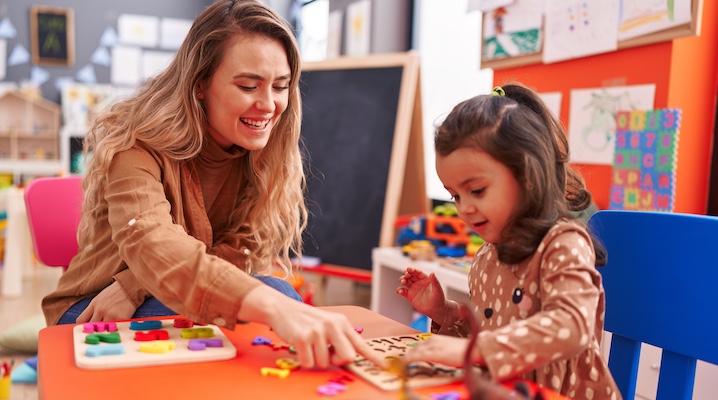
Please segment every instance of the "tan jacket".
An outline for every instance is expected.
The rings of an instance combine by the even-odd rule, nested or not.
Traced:
[[[499,381],[520,376],[552,389],[572,399],[621,399],[621,395],[599,350],[602,335],[605,309],[605,297],[600,274],[595,267],[595,254],[589,235],[583,227],[574,222],[563,221],[556,224],[546,235],[533,255],[516,266],[499,262],[496,247],[485,243],[476,254],[469,275],[469,289],[472,309],[478,320],[480,331],[476,346],[485,359],[490,375]],[[466,337],[470,330],[468,321],[459,317],[457,304],[453,302],[443,322],[431,326],[434,332]]]
[[[195,160],[180,162],[172,160],[139,144],[115,156],[110,167],[107,186],[93,237],[80,237],[80,250],[60,279],[57,289],[43,299],[42,306],[48,325],[56,324],[63,313],[78,300],[96,295],[114,281],[118,282],[136,307],[153,295],[169,308],[200,323],[212,323],[233,329],[243,299],[249,291],[262,283],[243,272],[245,257],[240,251],[241,245],[226,229],[228,216],[235,206],[242,183],[240,168],[246,151],[235,147],[226,152],[209,138],[206,147]]]

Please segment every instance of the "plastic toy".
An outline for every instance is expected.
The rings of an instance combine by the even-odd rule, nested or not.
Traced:
[[[453,205],[449,206],[445,204],[434,208],[435,214],[413,216],[400,228],[397,235],[397,245],[402,246],[412,246],[402,248],[404,254],[409,256],[413,259],[432,260],[433,258],[427,255],[427,251],[420,251],[416,248],[429,248],[424,242],[428,241],[434,246],[437,256],[444,257],[462,257],[468,254],[475,254],[483,240],[477,235],[469,230],[465,224],[455,213],[456,209]],[[415,257],[411,256],[412,249],[417,253]],[[416,244],[417,240],[421,244]]]
[[[436,250],[434,246],[430,241],[426,240],[414,240],[407,245],[402,247],[402,252],[413,260],[421,260],[430,261],[435,259],[437,254]]]
[[[467,249],[463,246],[454,246],[448,245],[450,246],[443,246],[436,250],[436,255],[440,257],[464,257],[467,253]]]

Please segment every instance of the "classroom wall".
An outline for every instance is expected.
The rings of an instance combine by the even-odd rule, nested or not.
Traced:
[[[655,108],[679,108],[683,111],[678,146],[675,205],[674,211],[698,214],[706,214],[716,103],[716,95],[718,59],[718,28],[715,23],[718,19],[718,2],[708,0],[704,2],[701,36],[685,37],[666,42],[621,50],[614,52],[547,65],[538,64],[494,71],[494,84],[499,85],[510,80],[517,80],[541,92],[561,92],[563,96],[561,108],[561,120],[567,127],[569,122],[570,89],[622,85],[633,85],[655,83]],[[586,180],[599,208],[608,209],[612,166],[576,165]]]
[[[35,0],[0,0],[0,18],[9,17],[17,32],[17,37],[7,40],[8,57],[16,44],[21,44],[30,53],[30,23],[29,18],[31,6],[37,4],[48,6],[72,8],[74,12],[75,30],[75,64],[69,67],[41,67],[50,74],[50,79],[41,86],[43,97],[55,102],[60,103],[60,92],[55,86],[56,79],[63,77],[74,77],[80,69],[89,64],[91,56],[98,46],[100,38],[106,27],[111,26],[117,29],[117,17],[121,14],[136,14],[192,20],[215,0],[126,0],[118,1],[96,0],[43,0],[40,4]],[[30,79],[32,63],[26,63],[7,67],[7,75],[4,81],[18,82]],[[110,83],[110,68],[94,64],[94,68],[98,83]]]

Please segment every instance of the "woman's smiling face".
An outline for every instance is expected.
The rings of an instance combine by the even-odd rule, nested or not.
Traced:
[[[199,98],[203,100],[205,110],[207,117],[207,128],[210,135],[225,149],[235,145],[250,150],[257,150],[265,147],[273,128],[287,107],[288,102],[291,73],[285,49],[279,41],[255,34],[239,34],[229,41],[222,61],[208,83],[200,85]]]

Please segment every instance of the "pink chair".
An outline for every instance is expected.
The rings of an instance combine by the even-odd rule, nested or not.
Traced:
[[[77,232],[80,219],[80,213],[84,196],[81,184],[82,176],[70,176],[68,177],[60,177],[38,178],[30,182],[25,189],[24,196],[34,252],[39,261],[48,266],[58,266],[66,270],[71,260],[78,253]]]

